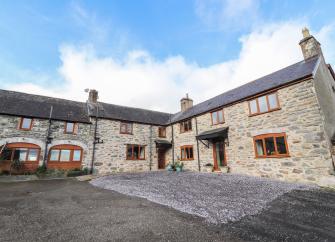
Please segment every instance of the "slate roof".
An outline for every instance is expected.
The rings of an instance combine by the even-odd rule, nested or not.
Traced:
[[[136,108],[105,103],[99,102],[99,111],[98,115],[100,118],[113,119],[125,121],[135,122],[149,124],[162,125],[167,125],[170,121],[171,114],[162,112],[148,110],[144,109]],[[96,110],[94,106],[90,105],[90,116],[96,116]]]
[[[318,64],[319,60],[318,56],[302,61],[255,80],[246,84],[221,94],[208,100],[193,106],[193,107],[183,112],[176,113],[172,117],[171,122],[174,123],[209,111],[241,100],[246,98],[257,94],[289,83],[313,75],[314,70]]]
[[[307,60],[302,61],[265,76],[205,101],[194,106],[184,112],[173,114],[111,104],[99,102],[99,117],[102,118],[150,124],[159,125],[166,125],[177,122],[244,99],[252,96],[290,83],[312,75],[319,62],[319,57],[314,57]],[[50,108],[53,105],[53,119],[69,121],[89,123],[90,121],[89,116],[95,116],[95,107],[82,102],[78,102],[62,99],[16,92],[12,91],[0,90],[0,114],[4,114],[40,118],[49,118]]]
[[[78,122],[88,123],[90,122],[88,114],[87,109],[86,103],[71,101],[63,99],[49,97],[29,94],[19,92],[0,90],[0,114],[5,114],[19,116],[23,116],[37,118],[43,118],[48,119],[50,114],[50,107],[53,106],[53,112],[52,119],[58,120]]]

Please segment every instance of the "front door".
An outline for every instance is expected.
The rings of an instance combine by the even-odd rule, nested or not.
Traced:
[[[220,170],[219,167],[228,165],[227,164],[226,162],[225,151],[225,146],[224,141],[218,141],[213,143],[214,168],[214,170]]]
[[[165,169],[165,150],[161,149],[158,149],[158,169]]]

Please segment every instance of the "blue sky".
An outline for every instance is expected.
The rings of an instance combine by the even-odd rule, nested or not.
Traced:
[[[169,111],[176,110],[181,96],[188,92],[198,102],[258,77],[302,59],[298,44],[301,33],[301,27],[308,26],[329,53],[325,55],[329,63],[334,63],[333,44],[335,18],[333,12],[335,1],[315,1],[243,0],[239,1],[227,0],[188,0],[178,1],[172,0],[72,1],[28,1],[2,0],[0,4],[0,88],[57,96],[84,101],[86,97],[82,90],[86,87],[99,89],[101,100],[115,103]],[[290,45],[274,58],[281,40],[283,45]],[[127,89],[127,95],[121,95],[119,91]],[[237,69],[243,71],[245,75],[238,74]],[[269,58],[264,63],[259,58]],[[259,49],[260,55],[253,53]],[[162,98],[162,92],[168,96]],[[271,58],[268,53],[274,53]],[[149,90],[141,91],[144,87]]]

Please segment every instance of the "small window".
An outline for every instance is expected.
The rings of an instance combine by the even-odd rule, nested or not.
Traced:
[[[224,123],[224,119],[223,110],[217,110],[219,111],[215,111],[211,113],[212,125],[215,125]]]
[[[273,93],[271,94],[259,97],[250,101],[249,102],[249,114],[251,115],[255,115],[272,111],[280,109],[279,103],[278,101],[278,97],[277,93]]]
[[[193,153],[193,146],[189,146],[190,145],[186,146],[182,146],[181,149],[181,160],[194,160]]]
[[[32,126],[32,124],[33,120],[30,118],[21,118],[20,124],[19,128],[22,130],[31,130]]]
[[[77,124],[72,122],[66,122],[65,125],[65,133],[69,134],[73,134],[77,133],[75,131]]]
[[[145,146],[139,145],[129,144],[128,146],[127,144],[126,159],[129,160],[144,160],[145,158]]]
[[[277,157],[285,157],[289,156],[287,142],[285,133],[282,133],[278,134],[271,134],[261,135],[254,137],[254,144],[255,148],[256,158]]]
[[[120,127],[120,133],[123,134],[132,134],[133,130],[133,125],[134,124],[130,123],[121,122]]]
[[[192,130],[192,120],[190,119],[185,121],[184,121],[180,123],[180,132],[182,133],[187,132]]]
[[[158,136],[161,138],[165,138],[166,136],[166,128],[164,127],[159,127],[158,130]]]

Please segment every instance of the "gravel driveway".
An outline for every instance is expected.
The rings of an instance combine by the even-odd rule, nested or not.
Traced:
[[[199,216],[205,218],[208,222],[217,224],[240,220],[244,216],[257,214],[267,207],[269,203],[285,193],[295,190],[306,190],[313,189],[313,186],[281,182],[267,179],[231,174],[214,174],[183,172],[182,173],[168,172],[154,172],[131,174],[117,174],[96,179],[90,182],[95,186],[119,192],[123,194],[145,198],[156,203],[169,206],[180,211]]]

